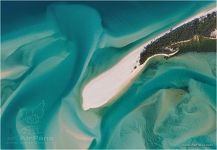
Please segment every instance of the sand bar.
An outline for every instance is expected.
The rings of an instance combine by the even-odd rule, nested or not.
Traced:
[[[89,82],[84,88],[82,92],[82,96],[83,100],[82,106],[84,110],[87,110],[91,108],[96,108],[104,105],[119,95],[127,88],[143,69],[145,65],[148,61],[150,59],[153,57],[161,55],[165,56],[169,56],[174,55],[177,51],[167,55],[168,54],[157,54],[150,57],[146,60],[146,62],[139,66],[139,62],[140,54],[143,50],[143,48],[151,42],[156,40],[161,37],[173,30],[197,18],[199,18],[215,11],[216,11],[216,8],[212,8],[214,9],[207,10],[200,13],[188,19],[177,25],[173,28],[162,33],[156,37],[148,41],[131,52],[122,59],[115,65],[111,68],[98,76]]]

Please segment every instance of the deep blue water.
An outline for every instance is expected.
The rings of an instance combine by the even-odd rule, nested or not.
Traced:
[[[82,101],[81,92],[86,83],[115,64],[124,56],[140,44],[162,32],[167,30],[186,19],[205,9],[214,5],[213,1],[183,1],[151,2],[147,1],[139,2],[43,2],[7,2],[2,3],[1,54],[1,71],[2,75],[1,84],[2,93],[1,98],[1,123],[2,143],[1,148],[13,149],[18,148],[35,149],[58,148],[68,148],[72,149],[87,148],[181,148],[197,144],[201,144],[208,148],[216,148],[215,138],[216,88],[216,76],[215,72],[216,60],[215,54],[211,53],[203,54],[197,54],[191,53],[166,61],[162,58],[151,61],[144,71],[124,93],[112,103],[105,107],[84,111],[81,107]]]

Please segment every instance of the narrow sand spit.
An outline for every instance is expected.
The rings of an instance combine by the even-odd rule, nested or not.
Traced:
[[[156,40],[161,37],[165,35],[167,33],[171,31],[169,30],[165,32],[150,40],[134,50],[122,59],[115,65],[111,68],[98,76],[89,82],[84,88],[82,92],[82,96],[83,100],[82,106],[84,110],[87,110],[91,108],[96,108],[101,106],[104,105],[118,96],[127,88],[143,69],[145,65],[148,61],[150,59],[153,57],[161,55],[164,56],[171,56],[178,52],[177,51],[170,54],[157,54],[150,57],[146,60],[146,62],[141,65],[139,65],[139,63],[140,53],[144,50],[142,49],[152,41]],[[202,17],[206,15],[215,11],[216,11],[216,8],[212,8],[214,9],[207,10],[200,13],[190,18],[179,24],[173,28],[171,29],[173,30],[188,22],[189,22],[197,18]]]

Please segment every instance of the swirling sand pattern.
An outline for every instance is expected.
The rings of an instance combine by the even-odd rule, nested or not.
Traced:
[[[35,25],[14,33],[6,34],[8,32],[3,30],[1,54],[1,87],[2,91],[1,100],[1,135],[1,149],[23,149],[68,148],[72,149],[87,148],[195,148],[216,148],[215,138],[216,130],[215,114],[216,110],[216,97],[215,93],[216,87],[216,57],[214,53],[198,54],[190,53],[167,60],[162,57],[152,58],[141,74],[123,95],[118,98],[113,102],[101,108],[84,111],[81,106],[82,101],[81,92],[88,81],[109,68],[130,51],[143,42],[166,30],[202,9],[206,8],[212,2],[128,2],[124,3],[100,2],[74,2],[77,4],[54,4],[46,3],[46,19]],[[18,28],[14,23],[14,29]]]

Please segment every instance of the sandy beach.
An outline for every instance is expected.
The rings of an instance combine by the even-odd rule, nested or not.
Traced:
[[[169,56],[173,55],[179,51],[176,51],[168,55],[166,54],[157,54],[150,57],[146,60],[146,62],[139,66],[139,62],[140,54],[143,50],[143,48],[151,42],[154,41],[168,33],[172,30],[174,30],[179,27],[186,23],[198,18],[202,17],[212,12],[216,11],[216,7],[211,9],[201,12],[177,25],[173,28],[164,32],[152,39],[148,41],[131,52],[122,59],[115,65],[111,68],[98,76],[89,82],[84,88],[82,92],[82,96],[83,100],[82,106],[84,110],[87,110],[91,108],[96,108],[104,105],[111,101],[115,98],[119,96],[127,87],[131,85],[132,82],[142,71],[147,62],[153,57],[162,55],[163,56]]]

